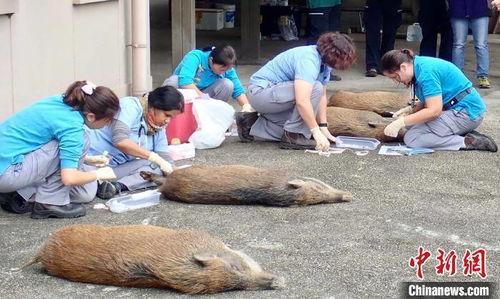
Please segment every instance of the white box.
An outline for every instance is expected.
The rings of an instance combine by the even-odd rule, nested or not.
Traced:
[[[172,159],[175,161],[186,159],[194,158],[195,156],[195,148],[193,143],[189,143],[170,145],[168,146],[167,151]]]
[[[196,8],[195,11],[196,25],[196,29],[203,30],[221,30],[224,26],[224,9],[214,9]]]

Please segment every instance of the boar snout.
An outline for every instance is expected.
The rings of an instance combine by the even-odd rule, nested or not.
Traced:
[[[284,289],[286,286],[284,277],[280,277],[267,272],[260,272],[248,281],[247,282],[247,286],[243,289],[251,290],[274,289],[278,290],[279,289]]]
[[[273,278],[270,281],[269,288],[272,289],[283,289],[286,287],[285,280],[283,277],[274,276],[273,274]]]

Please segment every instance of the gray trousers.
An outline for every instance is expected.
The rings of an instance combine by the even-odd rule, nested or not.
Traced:
[[[226,78],[222,78],[216,80],[213,84],[201,90],[203,92],[207,94],[212,98],[224,101],[228,101],[230,99],[234,89],[234,85],[232,81]],[[172,86],[179,89],[178,79],[178,75],[172,75],[163,82],[162,86]]]
[[[250,133],[253,137],[254,136],[269,140],[280,141],[284,131],[285,130],[290,132],[303,134],[307,138],[311,138],[311,133],[309,127],[305,124],[296,107],[294,84],[293,80],[276,84],[265,88],[255,85],[249,85],[247,92],[247,97],[252,107],[259,113],[259,117],[252,127]],[[318,80],[313,86],[311,97],[311,103],[313,107],[316,116],[324,87]]]
[[[479,116],[473,121],[469,116],[465,110],[458,111],[454,110],[447,110],[442,112],[438,118],[421,124],[410,126],[404,137],[404,142],[408,147],[417,148],[431,148],[437,150],[458,150],[461,148],[465,147],[463,134],[464,135],[477,128],[483,120],[483,116]]]
[[[160,168],[155,164],[149,161],[142,159],[136,159],[129,162],[124,163],[116,166],[113,169],[117,177],[116,181],[121,183],[125,185],[131,191],[156,186],[156,184],[145,180],[139,175],[140,171],[148,171],[154,173],[158,175],[163,175]]]
[[[10,166],[0,177],[0,193],[5,193],[17,191],[25,200],[54,205],[65,205],[71,202],[76,203],[90,202],[94,199],[98,185],[95,181],[82,186],[66,186],[62,183],[59,154],[59,141],[53,140],[40,148],[24,156],[24,162]],[[88,140],[86,137],[83,155],[80,159],[78,169],[82,171],[91,170],[88,166],[83,164],[83,158],[86,154],[88,150]]]

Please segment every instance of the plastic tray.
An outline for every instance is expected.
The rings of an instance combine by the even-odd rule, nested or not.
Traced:
[[[161,193],[156,190],[150,190],[138,193],[129,194],[111,199],[106,202],[106,206],[108,206],[111,212],[118,213],[122,213],[128,211],[151,206],[159,203]]]
[[[372,138],[358,137],[342,136],[337,136],[336,147],[352,148],[357,149],[370,150],[374,150],[378,147],[380,143],[381,142],[376,139]]]

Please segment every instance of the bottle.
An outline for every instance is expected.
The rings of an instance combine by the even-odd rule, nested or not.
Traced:
[[[158,204],[160,199],[161,193],[156,189],[154,190],[149,190],[138,193],[130,194],[110,199],[106,203],[111,212],[118,213],[122,213],[128,211],[151,206]]]
[[[422,34],[422,30],[418,22],[413,24],[408,26],[407,31],[407,35],[406,40],[410,42],[421,42],[422,38],[423,38]]]

